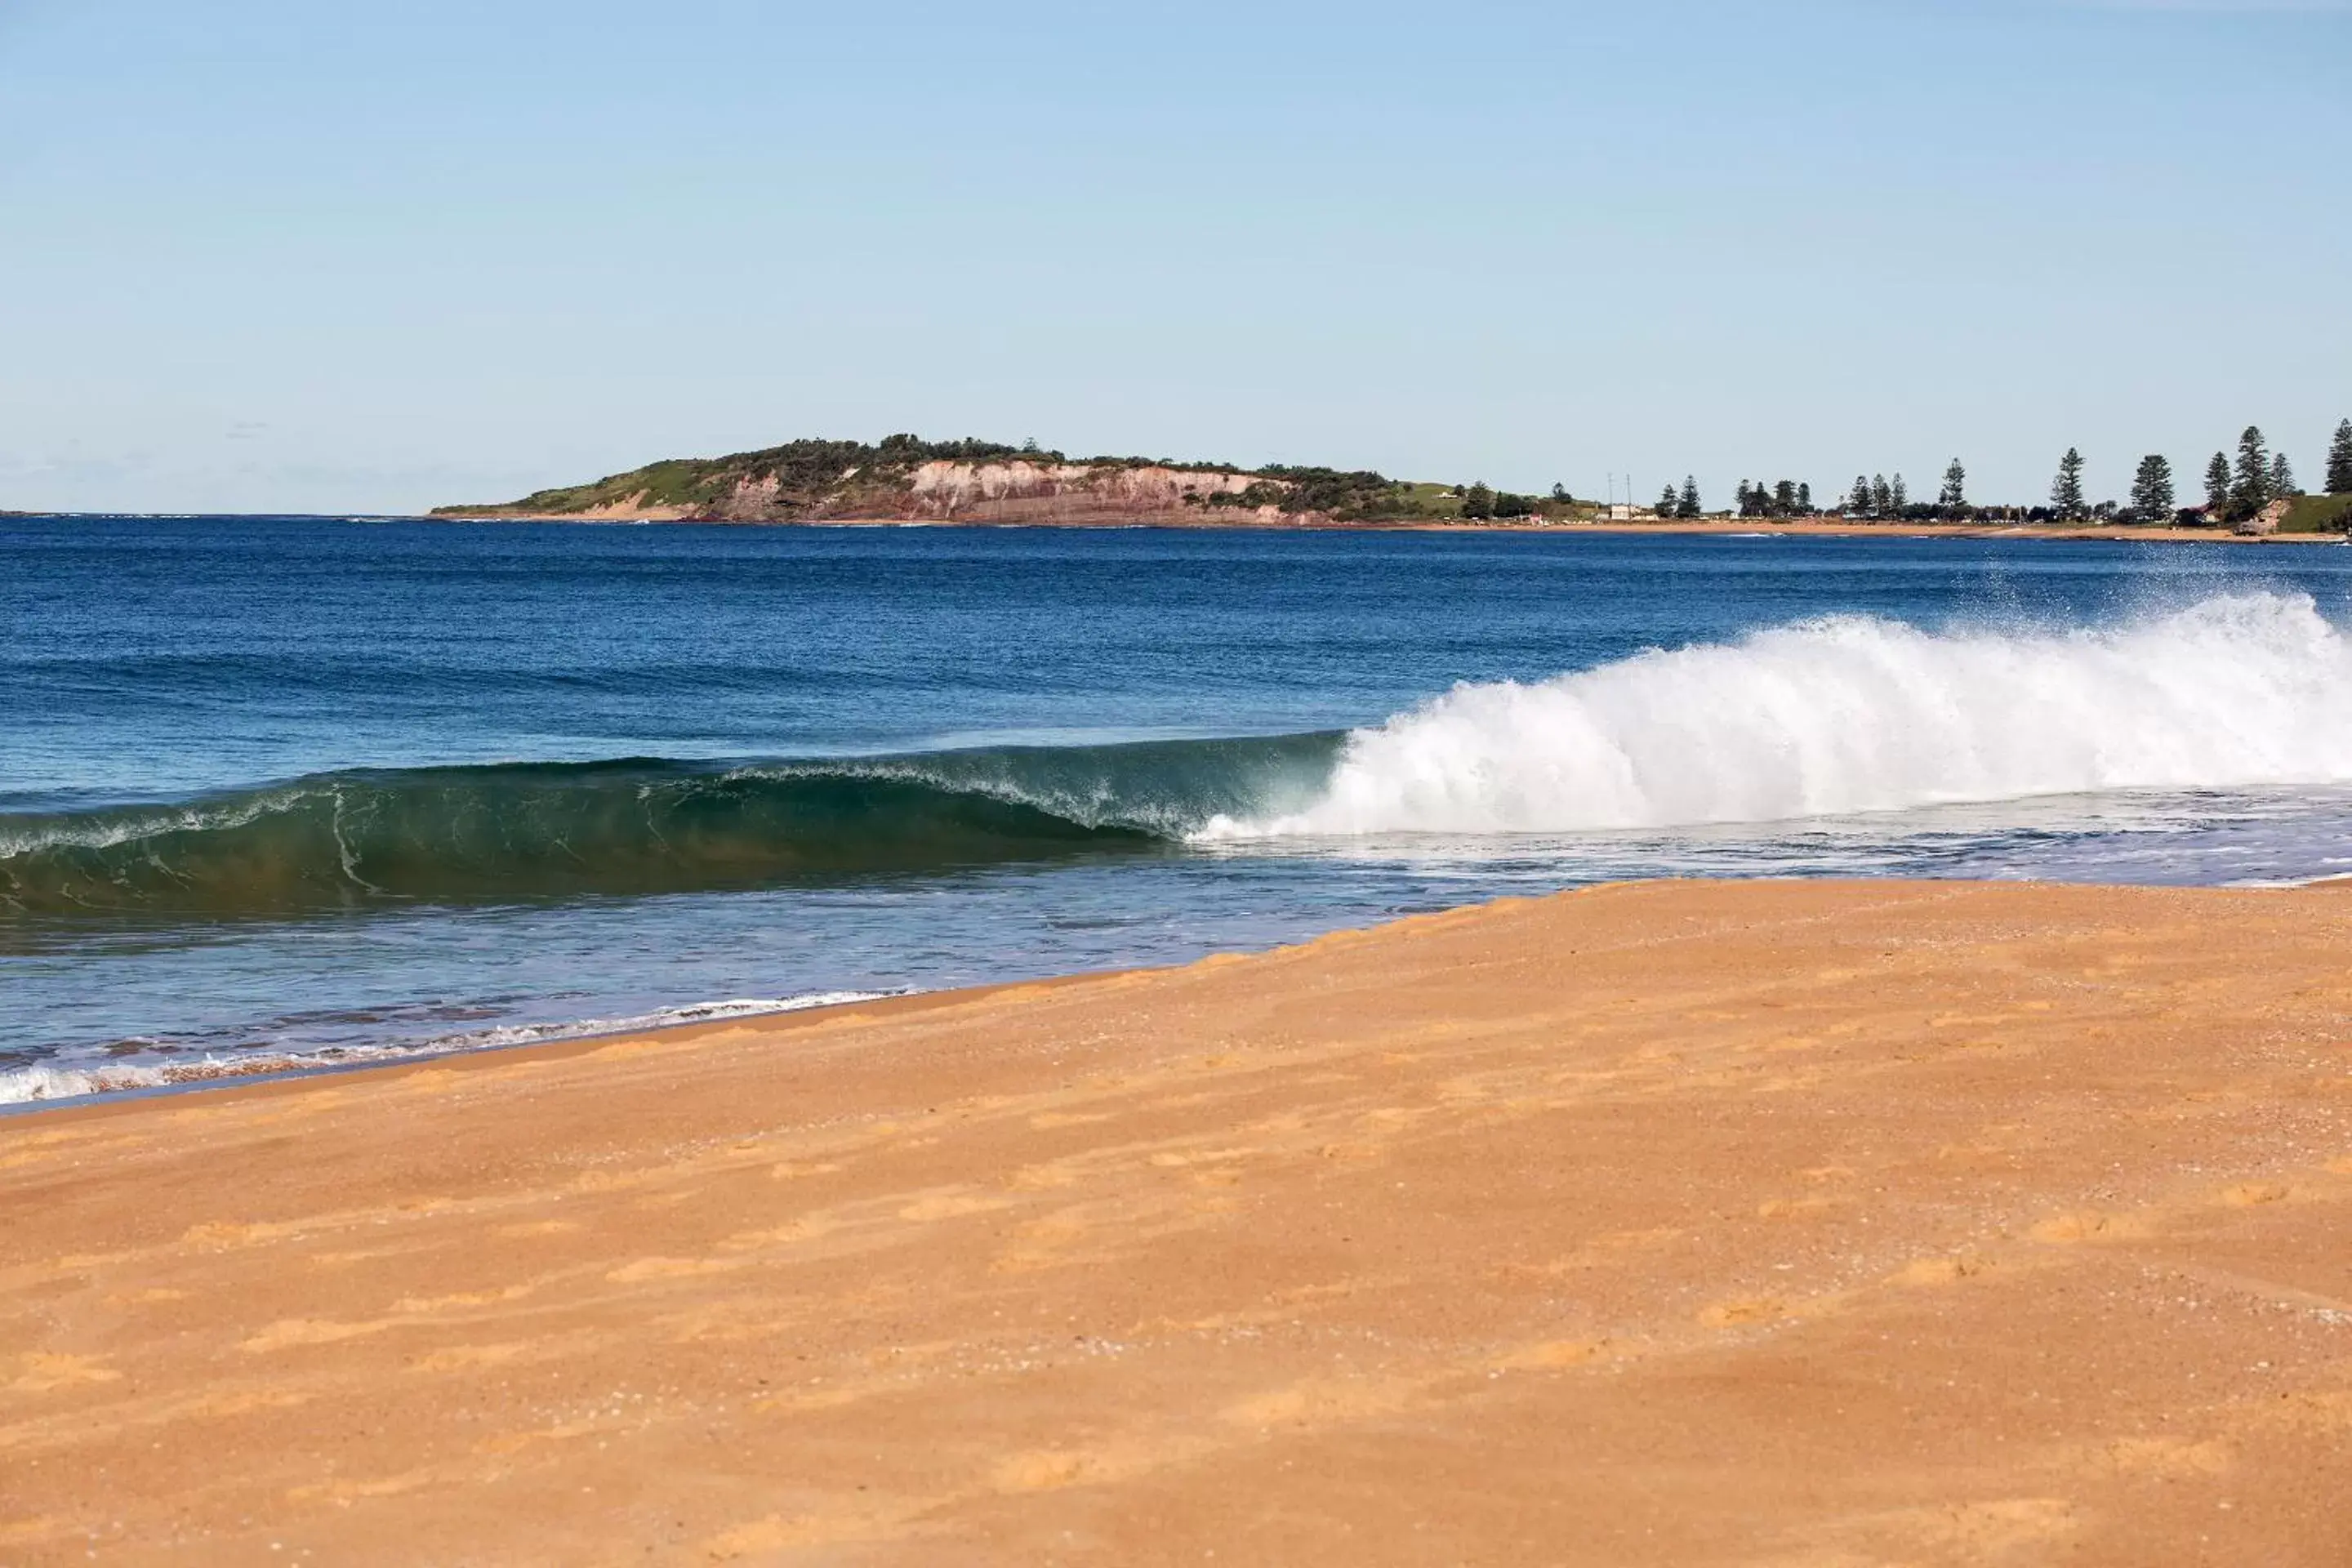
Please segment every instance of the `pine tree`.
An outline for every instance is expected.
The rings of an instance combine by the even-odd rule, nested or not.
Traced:
[[[1676,516],[1678,509],[1678,497],[1675,487],[1670,483],[1665,486],[1657,507],[1656,515],[1662,519],[1671,519]]]
[[[1736,492],[1736,512],[1740,518],[1748,518],[1757,515],[1758,502],[1758,491],[1752,490],[1748,481],[1743,479],[1738,482]]]
[[[1889,486],[1890,504],[1890,515],[1899,517],[1905,513],[1908,507],[1907,488],[1904,477],[1898,472],[1893,479]]]
[[[2270,467],[2265,440],[2258,426],[2249,426],[2242,435],[2230,497],[2230,506],[2232,521],[2255,517],[2270,501]]]
[[[1871,480],[1870,503],[1873,515],[1883,519],[1892,511],[1892,493],[1885,475],[1876,475]]]
[[[2273,454],[2269,477],[2271,497],[2273,500],[2289,498],[2298,493],[2290,461],[2284,450]]]
[[[1464,494],[1461,515],[1467,520],[1486,520],[1493,517],[1495,509],[1495,491],[1482,480],[1473,483]]]
[[[2326,471],[2326,492],[2333,495],[2352,493],[2352,418],[2340,421],[2328,451]]]
[[[1686,475],[1677,500],[1675,516],[1684,520],[1697,520],[1703,515],[1700,493],[1694,478]]]
[[[2152,522],[2161,522],[2170,519],[2175,508],[2176,491],[2168,461],[2161,455],[2149,455],[2141,459],[2131,489],[2131,509],[2140,519]]]
[[[1772,514],[1783,518],[1798,514],[1800,503],[1798,487],[1783,479],[1775,485],[1772,497]],[[1805,505],[1805,510],[1810,510],[1810,498],[1808,486]]]
[[[1851,517],[1864,517],[1870,514],[1873,503],[1873,494],[1868,477],[1858,475],[1847,502],[1846,510]]]
[[[2210,521],[2226,521],[2230,507],[2232,471],[2226,453],[2217,452],[2210,462],[2205,475],[2206,506]]]
[[[1965,497],[1966,471],[1959,458],[1954,458],[1946,470],[1937,503],[1939,509],[1948,514],[1956,514],[1966,510],[1967,503]]]
[[[2086,512],[2083,479],[2084,462],[2078,449],[2070,447],[2062,461],[2051,492],[2052,508],[2060,519],[2071,521],[2082,518]]]
[[[1812,497],[1809,482],[1801,482],[1798,487],[1797,505],[1801,515],[1811,515],[1814,510]]]

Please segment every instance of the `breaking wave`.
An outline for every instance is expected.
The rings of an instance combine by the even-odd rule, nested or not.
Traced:
[[[1320,795],[1305,808],[1220,817],[1202,836],[1221,840],[1308,836],[1532,834],[1768,822],[2108,791],[2243,789],[2352,782],[2352,642],[2303,594],[2260,592],[2227,595],[2097,628],[1929,631],[1874,616],[1832,616],[1758,632],[1729,643],[1652,652],[1538,683],[1470,684],[1349,738]]]
[[[645,760],[339,773],[177,805],[0,816],[0,916],[210,918],[406,901],[457,903],[709,890],[1326,838],[1549,835],[1777,822],[2118,791],[2221,791],[2352,784],[2352,642],[2304,595],[2254,591],[2095,627],[1929,630],[1874,616],[1834,616],[1759,631],[1734,641],[1651,652],[1535,683],[1466,684],[1379,726],[1345,734],[945,752],[887,758],[727,764]]]
[[[1329,734],[1253,740],[962,752],[896,758],[728,765],[646,760],[334,773],[178,805],[0,816],[0,910],[35,917],[128,914],[215,918],[392,901],[473,902],[770,887],[800,879],[935,872],[1019,862],[1160,850],[1211,816],[1290,796],[1303,802],[1328,771],[1340,737]]]

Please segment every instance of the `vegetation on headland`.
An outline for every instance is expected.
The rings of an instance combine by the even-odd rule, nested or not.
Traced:
[[[1254,471],[1256,480],[1243,489],[1185,498],[1187,502],[1213,510],[1257,510],[1269,507],[1286,514],[1322,514],[1337,521],[1358,521],[1428,520],[1446,515],[1443,501],[1419,493],[1421,488],[1399,482],[1370,470],[1339,471],[1327,468],[1275,466]],[[1465,515],[1457,506],[1452,515]]]
[[[2294,498],[2277,530],[2283,533],[2336,533],[2352,532],[2352,493],[2325,495],[2306,495]]]
[[[635,515],[779,521],[958,514],[956,506],[917,486],[920,469],[940,464],[994,475],[998,520],[1017,519],[1024,504],[1039,510],[1067,501],[1147,515],[1240,523],[1252,516],[1394,524],[1590,516],[1595,511],[1556,484],[1549,498],[1496,490],[1483,483],[1447,485],[1394,479],[1375,471],[1283,465],[1261,467],[1129,456],[1075,458],[1031,441],[1017,446],[982,440],[929,441],[913,435],[893,435],[877,443],[814,438],[719,458],[663,460],[587,484],[545,489],[509,503],[437,508],[434,515],[541,517]],[[1174,479],[1137,499],[1121,493],[1116,480],[1146,469]]]
[[[436,509],[441,516],[636,516],[762,521],[972,516],[967,497],[917,484],[927,465],[992,477],[987,518],[1009,522],[1076,511],[1235,523],[1255,519],[1402,525],[1461,522],[1598,521],[1604,510],[1555,484],[1548,497],[1508,492],[1479,481],[1450,485],[1394,479],[1376,471],[1285,465],[1260,467],[1128,456],[1075,458],[1031,441],[1017,446],[971,437],[941,442],[897,434],[876,443],[814,438],[712,458],[667,459],[583,485],[545,489],[511,503]],[[1914,500],[1903,473],[1858,475],[1841,499],[1821,505],[1809,480],[1739,481],[1732,509],[1709,513],[1694,477],[1665,487],[1654,509],[1608,508],[1616,521],[1809,520],[1858,523],[2222,527],[2296,533],[2352,531],[2352,419],[2339,424],[2325,460],[2326,495],[2305,494],[2285,453],[2273,450],[2259,427],[2246,427],[2231,452],[2217,451],[2204,471],[2202,504],[2184,504],[2170,459],[2154,453],[2138,459],[2126,501],[2090,500],[2084,454],[2071,447],[2059,461],[2046,505],[1979,504],[1969,499],[1967,468],[1954,458],[1933,500]],[[1121,476],[1158,481],[1120,488]]]
[[[982,463],[1021,460],[1061,462],[1061,454],[970,438],[935,443],[911,435],[893,435],[876,444],[849,440],[803,439],[768,448],[710,458],[666,459],[583,485],[543,489],[510,503],[436,509],[435,515],[499,513],[560,516],[627,508],[719,510],[746,486],[763,486],[772,480],[778,509],[833,507],[898,491],[916,468],[931,461]]]

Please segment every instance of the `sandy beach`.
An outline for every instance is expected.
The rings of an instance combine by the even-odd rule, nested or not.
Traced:
[[[1316,1563],[2339,1564],[2352,1558],[2352,899],[2335,889],[2231,892],[1916,883],[1653,883],[1434,916],[1243,959],[26,1115],[0,1123],[0,1562],[49,1563]]]

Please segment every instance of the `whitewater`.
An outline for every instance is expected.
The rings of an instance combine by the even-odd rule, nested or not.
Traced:
[[[793,998],[734,999],[670,1007],[631,1017],[582,1019],[532,1026],[509,1026],[421,1039],[399,1045],[347,1046],[293,1052],[247,1051],[156,1065],[122,1064],[79,1067],[39,1065],[0,1070],[0,1106],[119,1094],[245,1079],[385,1065],[428,1057],[459,1055],[511,1047],[625,1035],[692,1025],[762,1017],[881,999],[869,993],[835,993]]]
[[[2305,593],[2227,594],[2103,628],[1926,630],[1882,616],[1836,614],[1756,632],[1729,643],[1654,651],[1538,683],[1465,684],[1381,726],[1354,731],[1319,798],[1301,811],[1257,819],[1221,816],[1199,830],[1204,841],[1302,836],[1538,834],[1769,822],[2116,791],[2236,789],[2352,783],[2352,643]]]

